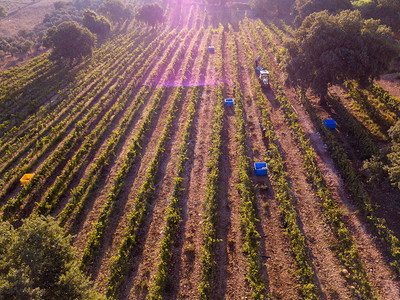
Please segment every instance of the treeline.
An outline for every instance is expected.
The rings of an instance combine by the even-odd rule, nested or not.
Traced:
[[[54,31],[56,27],[65,22],[75,22],[81,26],[88,28],[91,32],[97,36],[97,40],[101,41],[110,33],[111,27],[111,23],[121,26],[123,24],[128,26],[133,17],[135,8],[130,4],[126,5],[120,0],[83,0],[67,1],[61,0],[54,2],[54,10],[50,13],[46,14],[42,22],[34,27],[32,31],[20,31],[16,36],[0,38],[0,59],[8,54],[13,56],[19,54],[26,54],[32,49],[39,49],[40,47],[49,45],[46,41],[46,37],[49,30]]]
[[[313,13],[326,10],[330,13],[337,13],[343,10],[359,10],[363,18],[368,19],[372,18],[381,21],[381,23],[391,27],[395,31],[400,30],[400,2],[395,0],[359,0],[355,1],[347,0],[250,0],[250,4],[257,16],[261,18],[274,16],[279,17],[293,17],[295,25],[299,26],[306,17]]]

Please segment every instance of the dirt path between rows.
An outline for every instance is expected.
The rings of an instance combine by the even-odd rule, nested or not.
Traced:
[[[269,293],[277,299],[298,299],[299,297],[297,285],[298,283],[292,274],[295,270],[295,263],[291,249],[290,243],[283,227],[278,200],[275,198],[269,179],[253,178],[256,183],[257,199],[261,228],[264,235],[261,239],[261,245],[265,252],[264,260],[267,269],[269,288]],[[255,102],[255,98],[252,87],[251,76],[247,71],[244,53],[240,41],[238,43],[238,54],[240,66],[240,70],[243,80],[243,88],[245,99],[245,106],[248,122],[249,133],[251,140],[254,161],[263,161],[263,153],[266,148],[262,135],[261,129],[259,125],[260,121],[260,113]]]
[[[201,257],[203,245],[202,221],[203,205],[206,193],[206,184],[208,172],[206,166],[209,159],[209,150],[211,143],[211,135],[213,110],[216,104],[216,97],[214,91],[217,80],[214,67],[214,56],[210,54],[209,59],[208,66],[204,82],[199,82],[204,85],[203,95],[200,100],[197,117],[195,119],[195,131],[193,139],[194,143],[193,159],[188,161],[191,166],[189,181],[186,186],[187,191],[183,197],[185,205],[182,212],[182,232],[178,233],[180,239],[178,243],[182,248],[181,255],[178,260],[173,260],[172,264],[176,266],[175,272],[179,274],[178,292],[170,298],[187,299],[198,299],[198,287],[201,280]],[[211,45],[215,45],[218,37],[215,33],[211,39]]]

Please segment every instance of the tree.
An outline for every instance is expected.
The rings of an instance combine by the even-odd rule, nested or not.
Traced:
[[[99,9],[99,11],[107,17],[111,22],[116,23],[120,23],[124,21],[125,19],[125,7],[124,3],[120,0],[105,0],[101,5]]]
[[[65,1],[59,0],[61,1],[57,1],[53,3],[55,10],[59,10],[63,9],[69,5],[72,3],[70,3]]]
[[[391,62],[398,54],[390,29],[373,19],[364,20],[359,11],[344,11],[337,15],[329,15],[328,10],[317,13],[313,13],[304,20],[300,28],[295,32],[294,39],[285,43],[287,50],[283,62],[287,77],[286,83],[290,86],[297,87],[310,88],[321,97],[321,102],[325,100],[329,85],[342,83],[346,80],[354,79],[364,86],[368,84],[369,80],[377,77],[388,68]]]
[[[58,58],[69,58],[71,61],[71,65],[75,58],[80,58],[87,55],[91,55],[93,46],[94,47],[96,38],[88,29],[81,26],[76,22],[64,22],[57,27],[53,27],[48,30],[46,35],[43,39],[43,44],[45,47],[49,47],[53,48],[53,57]]]
[[[1,17],[5,17],[9,14],[8,13],[6,9],[3,5],[0,5],[0,19]]]
[[[297,11],[296,23],[300,23],[306,17],[311,14],[315,12],[319,12],[327,9],[330,13],[335,13],[342,10],[352,9],[352,4],[350,0],[296,0],[295,10]]]
[[[400,2],[397,0],[377,0],[378,4],[383,7],[387,7],[396,10],[398,12],[400,12]]]
[[[137,14],[136,17],[139,21],[142,21],[153,27],[157,25],[159,23],[163,22],[164,17],[163,16],[163,9],[157,4],[147,4],[145,5],[144,5],[139,9]]]
[[[76,266],[75,254],[73,249],[70,245],[70,236],[65,237],[63,231],[51,217],[44,218],[37,216],[27,220],[19,229],[15,229],[7,222],[0,223],[0,299],[98,299],[103,298],[96,294],[89,281]]]
[[[353,2],[353,7],[361,12],[361,13],[364,18],[369,18],[380,19],[383,25],[384,24],[389,26],[393,28],[391,29],[398,30],[400,27],[400,1],[394,0],[396,1],[388,0],[361,0]]]
[[[251,0],[250,5],[255,14],[259,17],[262,18],[269,15],[275,15],[280,16],[280,17],[289,15],[295,2],[295,0]]]
[[[110,23],[104,16],[100,16],[95,12],[91,10],[85,10],[82,21],[83,25],[87,28],[93,33],[97,34],[98,36],[103,38],[107,36],[110,32],[111,28],[111,24]]]

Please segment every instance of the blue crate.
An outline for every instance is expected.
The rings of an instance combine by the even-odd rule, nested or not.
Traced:
[[[215,49],[214,46],[210,46],[208,47],[209,51],[209,52],[214,53]]]
[[[225,106],[233,106],[233,99],[231,98],[227,99],[225,99]]]
[[[332,119],[325,119],[324,122],[326,128],[331,129],[335,129],[336,125],[336,122]]]
[[[254,167],[255,175],[258,176],[266,176],[267,174],[267,164],[264,162],[256,162],[254,163]]]

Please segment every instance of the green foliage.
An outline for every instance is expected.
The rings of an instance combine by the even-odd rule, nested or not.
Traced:
[[[360,0],[352,2],[353,7],[361,12],[362,16],[367,19],[372,18],[381,20],[382,23],[391,27],[395,30],[400,29],[400,2],[395,0]]]
[[[0,223],[0,299],[98,299],[103,298],[96,294],[87,278],[75,268],[75,254],[73,249],[70,245],[70,236],[65,237],[64,232],[52,218],[33,217],[29,219],[18,229],[14,229],[6,222]]]
[[[376,185],[382,183],[388,176],[387,172],[385,170],[385,162],[384,162],[382,157],[378,156],[372,156],[372,157],[364,161],[362,169],[362,171],[364,171],[368,177],[368,183],[371,183]]]
[[[339,117],[341,121],[340,123],[341,131],[351,137],[348,142],[353,145],[355,149],[357,149],[361,158],[364,159],[370,158],[372,156],[378,154],[379,150],[374,140],[371,139],[368,132],[350,112],[342,105],[337,97],[329,95],[328,99],[328,103],[334,108],[335,112]]]
[[[215,92],[217,103],[214,108],[213,113],[213,123],[211,135],[211,141],[210,158],[207,164],[207,171],[208,169],[206,188],[206,196],[203,205],[203,219],[202,228],[204,236],[204,246],[202,252],[201,260],[202,268],[201,281],[198,287],[200,299],[211,299],[211,294],[214,284],[216,273],[215,248],[218,241],[216,226],[218,215],[217,211],[219,199],[218,190],[220,174],[220,161],[222,154],[221,148],[222,146],[222,131],[224,122],[223,115],[224,115],[223,84],[219,82]],[[224,26],[220,24],[217,30],[218,37],[216,46],[215,69],[218,78],[223,79],[223,61],[222,50],[224,46],[223,39]]]
[[[287,51],[284,60],[284,68],[287,75],[287,84],[294,87],[299,85],[304,88],[310,88],[323,99],[325,99],[329,85],[342,83],[346,80],[351,79],[358,80],[361,84],[366,85],[370,79],[378,76],[388,68],[391,62],[397,55],[397,50],[389,28],[380,24],[375,20],[364,20],[358,11],[344,11],[337,15],[331,15],[326,11],[312,14],[305,19],[300,27],[295,33],[295,39],[286,42]]]
[[[125,4],[120,0],[105,0],[101,5],[99,8],[99,12],[100,12],[106,16],[111,22],[116,23],[122,23],[127,20],[129,20],[132,16],[132,12],[130,6],[125,6]]]
[[[5,17],[8,15],[8,12],[6,8],[2,5],[0,5],[0,18]]]
[[[139,9],[137,14],[136,17],[137,20],[142,21],[153,27],[160,23],[162,23],[164,19],[163,15],[164,13],[162,8],[157,4],[145,4]]]
[[[342,10],[351,9],[352,7],[350,0],[296,0],[295,11],[296,9],[297,14],[296,18],[296,22],[301,22],[305,18],[314,12],[318,12],[326,10],[330,12],[330,13],[334,13]]]
[[[250,0],[249,2],[252,9],[257,17],[264,18],[272,14],[280,17],[287,16],[289,15],[295,3],[295,0]]]
[[[70,2],[66,2],[68,1],[59,0],[61,1],[57,1],[53,3],[55,10],[60,10],[66,8],[67,6],[73,4]]]
[[[91,10],[85,10],[82,21],[83,25],[87,28],[93,33],[97,34],[98,36],[103,38],[107,36],[110,32],[111,28],[111,24],[110,23],[104,16],[100,16],[95,12]]]
[[[0,38],[0,50],[4,52],[5,53],[3,54],[8,53],[12,55],[17,54],[25,54],[30,51],[33,46],[36,39],[35,36],[30,35],[26,35],[21,31],[19,34],[13,37],[6,37]]]
[[[389,129],[388,133],[391,139],[391,152],[387,156],[389,163],[386,169],[389,175],[392,185],[400,189],[400,122],[398,122]]]
[[[53,49],[52,55],[56,58],[68,58],[72,61],[76,58],[81,58],[84,56],[91,55],[93,46],[94,48],[96,37],[86,28],[84,28],[75,22],[65,22],[56,27],[49,29],[44,40],[44,45]]]
[[[250,166],[250,158],[248,155],[248,146],[247,141],[249,134],[246,126],[245,115],[245,109],[243,101],[243,95],[240,84],[238,54],[233,28],[230,25],[229,30],[230,39],[229,44],[232,60],[233,78],[236,83],[234,89],[235,121],[237,132],[236,138],[238,143],[238,152],[239,176],[240,184],[237,185],[238,192],[241,198],[240,211],[241,226],[243,234],[243,252],[246,253],[248,264],[248,270],[246,276],[249,282],[252,292],[252,299],[266,299],[266,286],[261,276],[262,265],[259,240],[260,235],[257,229],[259,221],[258,216],[254,185],[249,174]]]

